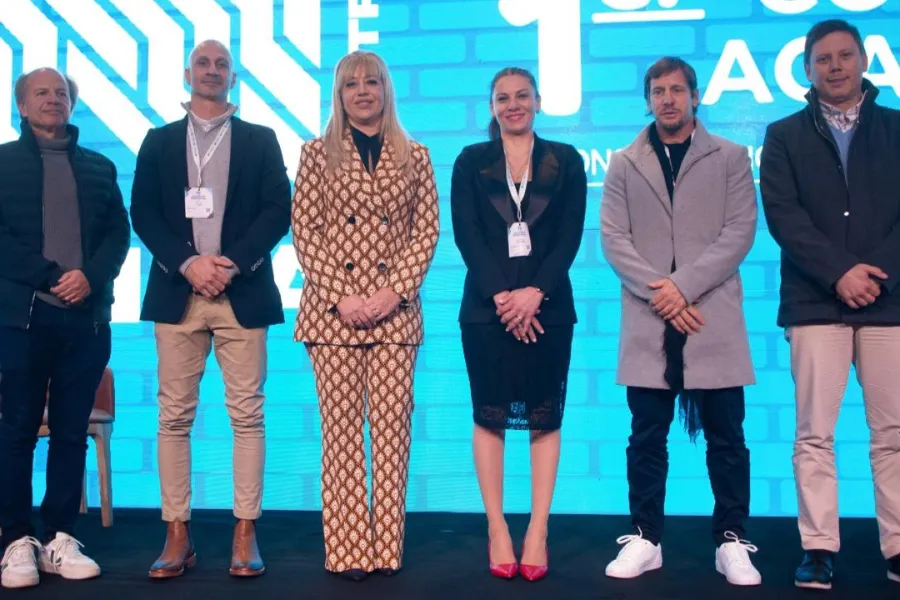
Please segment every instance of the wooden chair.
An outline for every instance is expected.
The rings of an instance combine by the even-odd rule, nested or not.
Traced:
[[[113,371],[107,366],[96,393],[94,407],[91,413],[88,431],[88,436],[93,439],[97,454],[97,459],[102,525],[110,528],[113,524],[111,465],[110,443],[115,417],[115,389]],[[43,422],[39,432],[39,437],[48,437],[49,433],[47,410],[45,408]],[[81,506],[81,513],[87,513],[87,481],[85,472],[84,485]]]

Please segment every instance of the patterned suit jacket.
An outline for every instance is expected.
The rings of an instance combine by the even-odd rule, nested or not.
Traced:
[[[344,136],[344,150],[349,159],[335,175],[326,172],[326,153],[323,141],[320,137],[304,144],[292,205],[292,226],[293,242],[304,277],[302,296],[295,327],[295,341],[341,345],[360,345],[376,343],[419,345],[423,339],[423,320],[419,291],[433,257],[439,233],[439,215],[437,189],[428,149],[413,141],[410,159],[414,163],[407,177],[396,163],[392,146],[386,139],[374,173],[368,174],[347,130]],[[401,307],[370,330],[356,329],[344,323],[335,307],[344,297],[355,294],[367,297],[384,287],[392,288],[402,299]]]

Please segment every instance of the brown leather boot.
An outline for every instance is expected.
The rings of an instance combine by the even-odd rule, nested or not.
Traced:
[[[229,571],[230,575],[237,577],[257,577],[265,573],[265,566],[258,550],[254,521],[248,520],[239,520],[235,527],[231,565]]]
[[[190,529],[189,522],[182,522],[174,521],[168,523],[165,544],[162,554],[152,565],[149,572],[149,578],[162,579],[178,577],[184,574],[185,570],[196,565],[196,555],[194,551]]]

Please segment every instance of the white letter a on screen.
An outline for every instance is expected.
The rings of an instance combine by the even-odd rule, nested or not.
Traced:
[[[877,87],[892,87],[896,95],[900,97],[900,65],[893,53],[890,45],[884,36],[872,35],[866,38],[864,45],[869,58],[870,66],[877,61],[881,66],[881,73],[875,73],[867,72],[866,77]]]
[[[762,75],[757,66],[745,41],[741,40],[729,40],[724,47],[721,57],[715,69],[701,103],[709,106],[719,101],[724,91],[751,91],[757,103],[773,103],[774,99]],[[731,76],[735,63],[739,64],[743,76]]]

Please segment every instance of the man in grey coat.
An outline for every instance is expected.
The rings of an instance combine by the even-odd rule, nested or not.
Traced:
[[[709,134],[694,114],[699,101],[695,70],[681,59],[666,57],[653,64],[644,77],[645,98],[654,120],[629,147],[615,154],[606,175],[601,210],[602,248],[606,259],[622,281],[622,318],[617,383],[627,387],[627,401],[632,414],[632,432],[627,450],[629,501],[634,533],[618,539],[624,546],[605,571],[609,577],[632,578],[662,566],[661,538],[663,533],[665,489],[668,466],[667,438],[678,398],[682,417],[692,440],[702,428],[707,442],[707,464],[715,502],[713,517],[716,569],[734,585],[758,585],[762,579],[748,557],[756,548],[743,540],[744,522],[749,512],[750,489],[749,456],[743,435],[744,387],[755,382],[742,306],[742,286],[738,269],[753,243],[757,220],[756,194],[747,153],[742,146]]]

